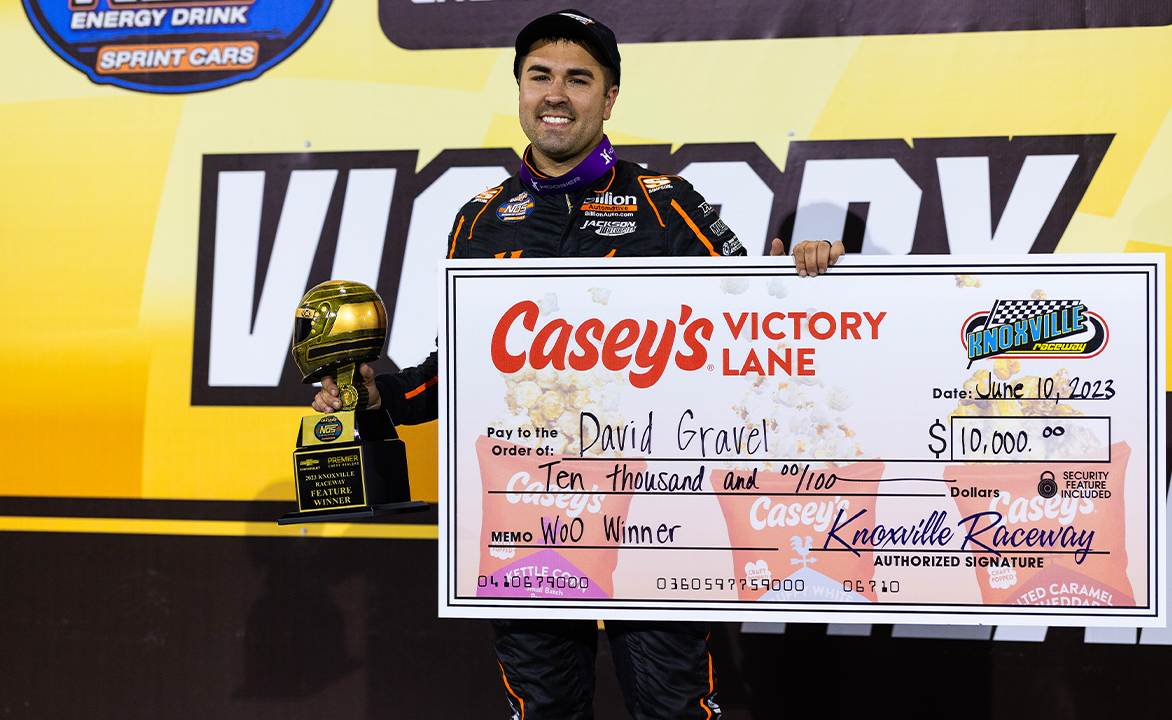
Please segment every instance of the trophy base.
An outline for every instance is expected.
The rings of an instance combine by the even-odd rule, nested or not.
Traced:
[[[409,501],[407,502],[387,503],[358,508],[341,508],[337,510],[328,510],[301,512],[294,512],[283,515],[278,520],[278,525],[313,522],[353,522],[385,516],[407,513],[426,511],[429,507],[428,503],[423,501]]]
[[[303,418],[294,455],[294,482],[298,511],[284,515],[277,521],[281,525],[304,522],[347,522],[428,509],[428,503],[411,500],[405,446],[398,436],[389,413],[383,410],[346,411]]]

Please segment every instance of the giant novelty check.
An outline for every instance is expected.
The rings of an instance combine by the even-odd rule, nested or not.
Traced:
[[[1163,626],[1166,614],[1164,269],[1162,255],[848,258],[824,277],[798,278],[789,259],[498,260],[446,262],[442,267],[440,402],[440,615],[458,616]]]

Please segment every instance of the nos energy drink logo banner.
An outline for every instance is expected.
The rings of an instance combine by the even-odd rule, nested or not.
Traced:
[[[97,83],[151,93],[186,93],[210,90],[257,77],[292,54],[317,29],[332,0],[246,0],[190,2],[171,2],[164,0],[24,0],[25,11],[40,36],[57,54]]]

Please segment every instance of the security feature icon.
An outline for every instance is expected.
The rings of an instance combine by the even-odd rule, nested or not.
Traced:
[[[1042,471],[1038,485],[1038,492],[1040,496],[1047,499],[1052,498],[1058,493],[1058,487],[1054,475],[1051,471]]]

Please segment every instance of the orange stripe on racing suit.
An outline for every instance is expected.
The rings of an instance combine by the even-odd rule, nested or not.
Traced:
[[[498,666],[501,671],[503,681],[509,694],[516,698],[520,706],[521,711],[520,720],[524,720],[525,715],[524,708],[524,700],[513,691],[510,685],[502,664],[498,660]]]
[[[644,178],[657,177],[660,176],[637,176],[637,182],[655,213],[661,227],[666,227],[661,215],[659,213],[657,208],[652,200],[644,182],[643,183]]]
[[[452,237],[452,242],[448,257],[448,259],[452,259],[454,255],[456,241],[464,221],[463,215],[460,215],[457,227]]]
[[[420,394],[430,387],[436,384],[438,380],[438,377],[434,377],[403,395],[405,399],[410,399]]]
[[[716,252],[712,245],[679,204],[673,198],[671,205],[681,216],[687,225],[710,252],[712,256],[720,257],[720,253]]]
[[[475,227],[476,223],[479,219],[481,215],[495,197],[500,193],[503,188],[503,186],[497,188],[493,195],[488,198],[481,209],[477,214],[470,227],[467,239],[471,239],[472,233]]]

